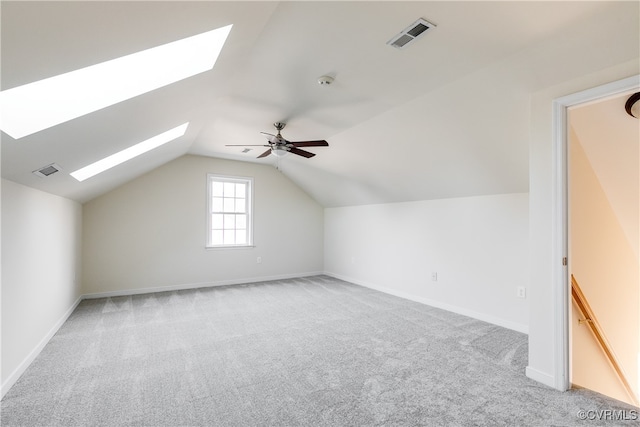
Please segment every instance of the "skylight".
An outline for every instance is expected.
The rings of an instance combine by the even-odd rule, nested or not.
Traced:
[[[185,123],[181,125],[130,147],[80,169],[73,172],[70,175],[79,181],[83,181],[111,168],[151,150],[171,141],[181,136],[185,133],[189,123]]]
[[[20,86],[0,92],[0,129],[15,139],[18,139],[170,84],[203,72],[212,69],[231,29],[232,25],[221,28],[135,53],[94,65]]]

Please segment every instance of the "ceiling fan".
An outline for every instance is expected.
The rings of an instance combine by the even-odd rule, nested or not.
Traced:
[[[315,154],[301,149],[298,147],[311,147],[328,146],[327,140],[301,141],[294,142],[284,139],[281,135],[281,131],[286,125],[285,123],[277,122],[273,124],[277,131],[277,135],[261,132],[268,139],[268,144],[260,145],[225,145],[228,146],[242,146],[246,147],[251,146],[260,146],[269,147],[269,149],[256,158],[262,158],[267,156],[272,153],[277,156],[281,157],[288,153],[299,155],[308,158],[315,156]]]

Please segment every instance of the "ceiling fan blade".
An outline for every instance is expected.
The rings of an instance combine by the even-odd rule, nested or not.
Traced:
[[[299,149],[295,147],[291,147],[289,150],[289,152],[308,158],[315,156],[315,153],[313,153],[303,150]]]
[[[263,135],[269,140],[269,142],[273,143],[277,143],[278,141],[278,137],[277,139],[276,135],[271,134],[264,132],[259,132]]]
[[[239,144],[228,144],[224,146],[232,146],[249,147],[270,147],[270,145],[264,144],[257,145]]]
[[[324,140],[317,140],[315,141],[307,141],[289,142],[295,147],[314,147],[325,146],[329,146],[328,142]]]
[[[271,155],[271,149],[270,149],[266,151],[256,158],[262,158],[268,156],[270,153]]]

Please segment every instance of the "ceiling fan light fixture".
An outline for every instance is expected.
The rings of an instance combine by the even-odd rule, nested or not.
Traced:
[[[637,92],[629,97],[625,105],[625,109],[627,113],[631,116],[635,118],[640,118],[640,92]]]
[[[268,145],[248,145],[251,146],[259,146],[270,147],[256,158],[260,159],[266,157],[272,154],[279,158],[286,156],[289,153],[308,158],[314,157],[316,154],[304,150],[299,147],[327,147],[330,145],[324,140],[298,141],[290,141],[281,136],[281,131],[287,125],[282,122],[277,122],[273,124],[277,131],[277,135],[270,134],[265,132],[260,132],[268,139]],[[239,146],[235,144],[228,144],[225,146]]]
[[[288,152],[285,148],[281,147],[274,147],[273,149],[272,147],[272,152],[275,156],[280,157],[281,157],[285,156]]]

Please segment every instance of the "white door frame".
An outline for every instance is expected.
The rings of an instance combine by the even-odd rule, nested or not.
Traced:
[[[552,272],[554,291],[554,300],[555,358],[555,388],[564,392],[570,388],[569,322],[570,308],[570,289],[567,265],[563,265],[562,259],[568,256],[568,218],[567,145],[568,137],[567,108],[638,89],[640,85],[640,74],[631,77],[562,97],[554,100],[552,113],[553,149],[552,157],[553,165],[553,193]]]

